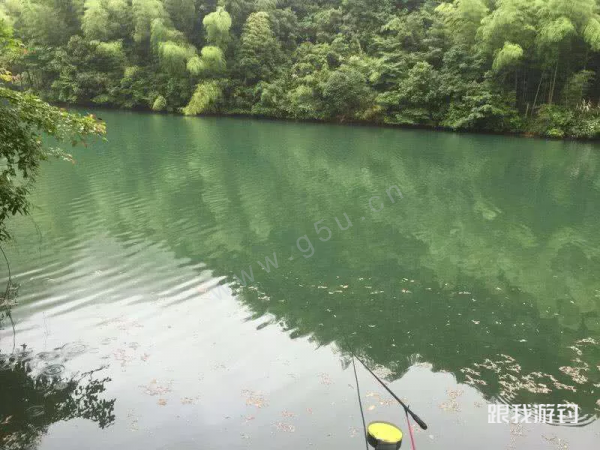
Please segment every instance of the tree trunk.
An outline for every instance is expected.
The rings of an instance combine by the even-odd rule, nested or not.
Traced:
[[[537,101],[540,90],[544,76],[544,74],[543,72],[540,76],[540,80],[537,89],[533,104],[532,109],[532,116],[534,112],[537,104]]]
[[[554,73],[550,91],[549,96],[549,105],[552,105],[554,97],[555,90],[558,67],[558,58],[557,60]]]

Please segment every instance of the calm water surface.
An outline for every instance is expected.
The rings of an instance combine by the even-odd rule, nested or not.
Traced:
[[[109,131],[108,140],[74,152],[77,163],[48,162],[35,192],[33,216],[11,222],[16,241],[5,248],[18,288],[14,338],[9,321],[0,332],[0,440],[4,449],[125,449],[364,449],[350,350],[362,355],[429,424],[428,431],[415,430],[418,449],[593,449],[600,434],[600,284],[600,147],[596,144],[552,142],[501,137],[214,118],[194,118],[101,111]],[[580,405],[581,427],[488,424],[487,403],[568,403]],[[407,432],[402,412],[366,372],[358,370],[366,418],[395,421]],[[8,361],[14,345],[17,358]],[[3,284],[9,276],[2,267]]]

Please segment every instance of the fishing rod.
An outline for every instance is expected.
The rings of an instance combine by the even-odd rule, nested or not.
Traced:
[[[353,355],[371,375],[375,378],[394,399],[404,408],[405,412],[411,416],[415,422],[419,425],[421,429],[426,430],[428,427],[426,423],[416,414],[399,398],[396,395],[371,369],[358,357],[355,355]]]
[[[409,416],[424,430],[428,428],[425,422],[404,403],[365,363],[352,352],[354,373],[357,385],[357,390],[358,398],[365,434],[365,438],[367,449],[369,444],[377,450],[399,450],[402,440],[402,431],[392,423],[380,421],[370,423],[368,427],[365,426],[364,414],[360,394],[358,378],[356,371],[355,359],[359,361],[363,367],[367,370],[404,409],[410,436],[412,450],[416,450],[414,438]]]

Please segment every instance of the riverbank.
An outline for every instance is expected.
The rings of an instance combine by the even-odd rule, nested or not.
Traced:
[[[567,141],[596,142],[600,141],[600,129],[594,136],[568,135],[560,135],[560,133],[541,132],[531,129],[515,131],[500,131],[481,129],[467,129],[446,127],[438,125],[414,124],[393,124],[382,121],[346,120],[283,117],[261,114],[254,114],[250,112],[217,112],[194,115],[188,117],[224,117],[246,119],[254,119],[264,121],[323,124],[329,125],[384,128],[412,130],[420,130],[462,134],[480,134],[484,135],[514,137],[555,141]],[[148,107],[124,108],[117,106],[89,104],[55,103],[55,105],[65,108],[90,108],[95,110],[126,111],[148,114],[164,114],[176,116],[185,116],[184,112],[170,111],[155,111]]]

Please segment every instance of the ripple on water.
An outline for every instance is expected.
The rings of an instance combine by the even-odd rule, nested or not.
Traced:
[[[45,414],[45,410],[43,406],[41,405],[35,405],[26,409],[26,413],[29,418],[32,418],[41,416]]]
[[[55,351],[50,351],[46,352],[41,352],[36,355],[36,357],[43,361],[51,361],[59,359],[61,356],[60,352]]]
[[[60,364],[52,364],[47,366],[42,370],[41,375],[42,376],[50,377],[54,377],[59,375],[63,373],[65,369],[64,365]]]
[[[84,344],[80,343],[70,343],[66,344],[60,348],[60,351],[64,357],[73,357],[85,353],[88,348],[88,346]]]

